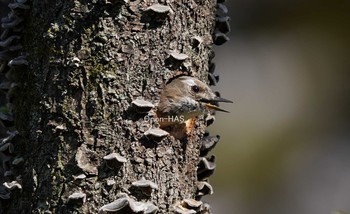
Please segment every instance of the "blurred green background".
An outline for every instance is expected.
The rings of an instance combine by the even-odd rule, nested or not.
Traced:
[[[218,113],[214,124],[210,129],[211,134],[221,134],[221,140],[212,153],[217,156],[217,171],[209,180],[214,188],[214,195],[203,198],[212,204],[213,213],[264,214],[325,214],[341,212],[350,213],[350,55],[350,1],[254,0],[232,0],[227,2],[231,19],[230,42],[216,48],[216,72],[221,78],[219,84],[215,89],[219,90],[223,97],[234,100],[234,104],[222,106],[232,112],[228,115]]]
[[[226,3],[231,17],[231,25],[230,42],[216,48],[216,74],[220,74],[221,80],[215,89],[220,91],[223,97],[234,100],[234,104],[222,106],[232,114],[217,114],[215,123],[210,128],[211,135],[221,134],[221,141],[212,153],[217,156],[217,171],[209,180],[214,188],[214,195],[204,197],[212,206],[214,214],[325,214],[341,212],[350,213],[350,1],[254,0],[231,0]],[[0,0],[1,12],[5,7],[4,0]]]

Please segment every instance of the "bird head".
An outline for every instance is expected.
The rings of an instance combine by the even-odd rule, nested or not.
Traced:
[[[206,110],[211,109],[218,111],[229,112],[218,107],[217,104],[219,102],[227,102],[232,103],[232,101],[216,96],[208,86],[204,83],[196,78],[188,76],[181,76],[176,78],[166,85],[161,94],[157,112],[159,116],[179,115],[183,115],[186,120],[193,117],[197,116],[201,114]]]

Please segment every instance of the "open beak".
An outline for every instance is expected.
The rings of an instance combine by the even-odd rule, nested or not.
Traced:
[[[204,98],[199,101],[206,103],[205,106],[210,109],[217,110],[215,111],[220,111],[228,113],[231,113],[228,111],[220,108],[216,105],[214,104],[219,102],[234,103],[230,100],[228,100],[220,97],[216,97],[212,99],[204,99]]]

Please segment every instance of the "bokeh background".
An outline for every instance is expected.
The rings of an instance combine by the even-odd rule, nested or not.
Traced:
[[[231,0],[226,3],[229,9],[231,24],[230,42],[216,48],[216,72],[221,78],[219,84],[215,89],[220,91],[223,97],[235,100],[233,105],[223,105],[231,114],[217,113],[215,124],[210,127],[211,134],[221,134],[221,141],[213,152],[217,157],[217,170],[210,180],[214,188],[214,195],[203,198],[212,205],[213,214],[309,214],[350,213],[350,1],[298,0]],[[0,13],[6,9],[5,0],[0,0]]]
[[[212,204],[213,214],[313,214],[350,213],[350,1],[294,0],[231,0],[226,2],[231,18],[231,26],[230,41],[222,46],[216,48],[216,73],[220,74],[220,81],[216,89],[220,91],[223,97],[234,99],[234,105],[221,105],[230,111],[230,114],[217,114],[215,124],[210,128],[211,134],[221,134],[221,140],[213,152],[217,157],[217,171],[209,180],[214,188],[214,195],[204,198]]]

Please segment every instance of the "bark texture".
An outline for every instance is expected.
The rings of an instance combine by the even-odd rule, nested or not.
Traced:
[[[100,208],[108,204],[104,210],[112,209],[114,201],[133,203],[141,207],[139,212],[123,209],[125,213],[150,213],[156,206],[159,213],[174,213],[175,206],[185,199],[195,199],[198,184],[197,169],[200,159],[200,140],[203,136],[205,127],[204,118],[199,118],[193,131],[187,140],[178,140],[169,135],[162,140],[146,138],[144,132],[157,125],[154,108],[147,112],[140,113],[144,108],[133,105],[131,101],[142,98],[154,104],[158,102],[159,94],[166,82],[180,72],[185,72],[206,81],[208,73],[208,63],[212,45],[212,35],[215,23],[215,1],[173,0],[162,2],[167,7],[149,8],[156,2],[149,0],[140,1],[96,0],[80,1],[76,0],[54,1],[34,0],[28,4],[31,8],[26,16],[22,39],[23,52],[27,53],[28,66],[15,68],[12,73],[20,84],[15,93],[14,107],[16,128],[20,132],[15,146],[16,154],[24,158],[24,164],[16,169],[21,176],[22,190],[13,191],[11,198],[2,203],[2,213],[98,213]],[[142,178],[152,182],[147,184]]]

